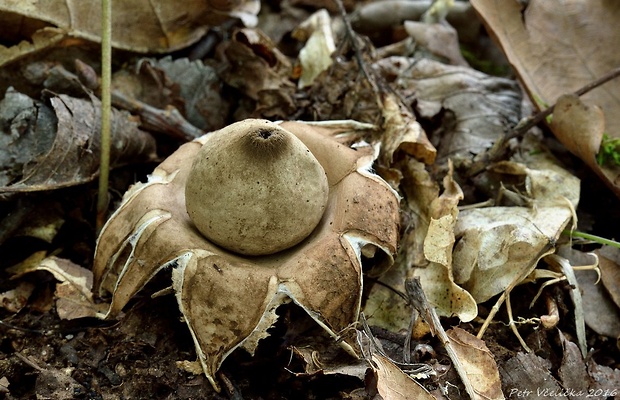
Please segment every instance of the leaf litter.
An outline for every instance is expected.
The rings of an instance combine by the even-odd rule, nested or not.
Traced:
[[[313,327],[313,313],[322,313],[312,300],[303,317],[289,304],[275,307],[249,357],[237,349],[211,379],[217,379],[228,397],[301,396],[367,398],[376,394],[391,398],[503,398],[592,392],[597,399],[615,396],[619,386],[617,349],[611,343],[618,338],[617,254],[610,246],[597,250],[603,282],[596,284],[594,271],[552,271],[556,266],[578,266],[557,249],[576,223],[575,215],[607,219],[591,209],[581,210],[583,175],[538,127],[508,143],[503,155],[472,177],[468,171],[533,108],[513,78],[493,76],[471,69],[456,50],[461,42],[489,45],[477,31],[481,21],[471,16],[475,9],[514,67],[536,107],[556,106],[549,128],[565,147],[586,163],[617,194],[614,167],[595,163],[603,133],[617,138],[613,122],[615,103],[604,100],[614,80],[580,99],[565,96],[606,73],[614,64],[608,56],[576,57],[575,69],[595,63],[595,75],[565,74],[534,68],[542,58],[536,56],[542,47],[548,60],[581,53],[582,39],[567,48],[559,38],[576,21],[596,21],[602,27],[617,9],[600,1],[585,10],[577,0],[550,16],[548,4],[532,0],[524,11],[515,2],[471,1],[445,8],[437,1],[434,18],[419,21],[431,2],[374,2],[349,8],[355,29],[374,26],[369,35],[381,48],[351,33],[339,13],[316,10],[315,15],[286,3],[287,18],[297,18],[297,31],[281,32],[286,24],[270,31],[267,25],[250,28],[255,2],[239,2],[245,24],[210,31],[201,23],[161,47],[157,34],[121,35],[116,48],[140,52],[148,50],[164,53],[193,44],[202,35],[220,42],[206,46],[202,62],[181,57],[140,60],[136,69],[118,68],[115,89],[125,97],[115,105],[133,112],[116,111],[117,176],[168,155],[183,142],[247,117],[292,120],[357,120],[367,127],[361,131],[342,129],[329,135],[348,145],[362,139],[374,146],[377,158],[373,167],[400,195],[400,242],[392,268],[370,268],[375,263],[390,263],[369,246],[361,251],[365,275],[363,311],[371,328],[364,333],[378,346],[360,360],[325,349],[337,347],[333,339]],[[86,240],[80,254],[63,248],[72,228],[86,229],[94,211],[89,204],[48,222],[15,217],[26,191],[36,206],[50,192],[90,190],[98,168],[98,84],[96,76],[88,79],[69,62],[62,67],[74,76],[61,85],[48,77],[32,79],[32,60],[41,61],[72,39],[85,43],[97,37],[82,25],[68,26],[63,18],[52,19],[42,10],[24,10],[16,3],[10,14],[0,8],[0,19],[15,14],[42,20],[57,27],[31,28],[27,43],[11,38],[0,54],[3,79],[18,70],[14,83],[28,82],[27,94],[9,88],[0,107],[2,122],[2,192],[11,194],[2,206],[11,224],[0,248],[19,261],[31,255],[30,240],[50,249],[35,262],[3,271],[2,292],[2,327],[10,338],[0,356],[0,390],[12,398],[58,396],[69,387],[77,398],[137,397],[155,390],[169,398],[212,395],[200,368],[194,376],[191,363],[176,363],[196,356],[184,323],[165,324],[180,315],[168,295],[166,280],[156,279],[118,308],[118,323],[97,320],[109,299],[92,296],[91,263],[78,255],[94,254],[94,242]],[[405,282],[418,276],[430,305],[416,320]],[[439,374],[415,374],[402,367],[412,358]],[[392,20],[380,14],[398,5],[412,21]],[[52,312],[34,305],[46,301],[45,288],[51,289],[56,301]],[[135,177],[118,179],[115,189],[122,194]],[[529,40],[523,31],[535,25],[542,40]],[[534,277],[559,276],[556,284],[542,285]],[[313,382],[335,382],[337,390],[331,392]],[[291,363],[305,365],[304,373],[290,374]],[[574,247],[588,252],[597,246],[575,242]],[[337,296],[326,293],[326,301],[341,303]],[[444,333],[438,316],[453,328]],[[588,25],[588,38],[597,37],[596,29]],[[111,211],[119,205],[120,194],[114,195]],[[19,373],[34,372],[35,380]],[[580,287],[582,303],[574,299]],[[242,320],[245,311],[230,316]],[[562,161],[550,154],[548,143]],[[519,35],[506,35],[511,26]],[[197,128],[178,128],[188,122]],[[359,379],[366,366],[366,382]],[[360,324],[355,314],[348,322]],[[553,315],[553,324],[542,322]]]

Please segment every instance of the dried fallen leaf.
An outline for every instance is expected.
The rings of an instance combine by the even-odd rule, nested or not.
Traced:
[[[478,314],[476,302],[470,293],[455,283],[452,267],[452,256],[455,239],[455,227],[458,214],[457,204],[463,199],[463,193],[458,184],[454,181],[451,172],[444,178],[444,192],[430,204],[431,219],[424,242],[424,256],[429,261],[428,265],[422,268],[415,268],[410,270],[409,277],[418,276],[425,290],[425,294],[430,302],[435,308],[438,314],[442,316],[458,316],[462,321],[467,322],[473,320]]]
[[[114,74],[112,80],[112,86],[115,92],[121,93],[130,99],[135,99],[162,110],[172,106],[179,110],[191,124],[200,130],[207,131],[219,129],[225,125],[226,117],[229,113],[230,103],[222,97],[222,82],[214,68],[198,60],[191,61],[186,58],[173,59],[168,56],[160,59],[147,58],[138,60],[135,71],[121,70]]]
[[[613,260],[615,248],[607,248],[604,250],[600,249],[596,251],[599,258],[599,266],[601,270],[601,281],[597,283],[598,277],[595,271],[575,271],[582,293],[583,301],[583,308],[586,325],[599,334],[614,338],[620,337],[620,307],[617,302],[619,299],[620,277],[618,273],[619,269],[617,264]]]
[[[444,346],[454,368],[458,374],[467,393],[472,399],[484,399],[481,393],[490,392],[491,395],[495,395],[495,385],[493,378],[490,383],[481,382],[476,371],[471,371],[471,364],[467,365],[469,360],[463,360],[461,354],[463,353],[462,345],[452,340],[443,327],[435,308],[430,304],[420,283],[420,279],[416,277],[406,281],[405,286],[408,297],[412,305],[418,312],[420,316],[428,325],[432,334],[437,337]],[[465,338],[470,336],[467,332],[459,335]],[[477,347],[483,348],[485,346],[480,346],[480,342],[477,342]],[[487,372],[489,372],[488,364],[487,366]]]
[[[620,41],[620,30],[617,22],[620,17],[620,3],[603,0],[567,0],[561,4],[542,0],[532,0],[522,9],[523,3],[516,0],[471,0],[472,4],[491,32],[496,37],[509,60],[521,78],[534,101],[541,106],[554,104],[559,96],[570,93],[604,75],[619,64],[620,53],[605,50],[612,47]],[[617,111],[620,104],[616,95],[620,90],[620,80],[614,80],[584,96],[587,100],[597,104],[604,110],[607,126],[610,132],[620,132],[620,115]]]
[[[468,64],[463,57],[461,53],[460,46],[456,30],[448,24],[434,23],[434,24],[412,21],[405,21],[404,27],[407,32],[415,41],[419,45],[425,48],[435,55],[445,59],[449,64],[453,65],[468,66]]]
[[[32,283],[28,282],[20,282],[16,288],[10,290],[0,294],[0,307],[2,307],[11,313],[18,313],[22,308],[26,306],[27,302],[35,287]]]
[[[556,100],[551,127],[554,133],[567,149],[580,158],[592,168],[596,166],[596,162],[595,157],[598,152],[605,128],[604,116],[600,107],[593,105],[588,105],[581,101],[578,96],[571,94],[561,96]]]
[[[283,118],[296,111],[296,106],[293,96],[296,87],[290,79],[292,68],[291,62],[277,47],[270,38],[258,29],[242,29],[236,31],[230,40],[222,44],[220,49],[225,58],[226,69],[222,73],[222,78],[228,84],[236,88],[256,102],[256,108],[247,110],[248,114],[273,118]]]
[[[399,251],[393,267],[379,278],[382,283],[403,293],[405,292],[404,283],[412,268],[428,266],[429,262],[424,256],[424,244],[431,218],[431,205],[438,197],[440,192],[438,184],[430,175],[423,163],[412,158],[407,157],[397,164],[401,178],[399,184],[404,196],[401,206],[401,223],[404,228],[401,237]],[[407,329],[411,316],[411,311],[406,301],[401,298],[398,294],[382,285],[373,285],[363,310],[370,324],[394,331],[399,331]]]
[[[461,321],[466,322],[473,320],[478,314],[476,302],[470,293],[455,283],[452,271],[452,251],[455,240],[454,233],[455,220],[453,216],[447,215],[438,219],[432,219],[425,242],[425,255],[430,262],[428,266],[411,270],[410,275],[420,277],[429,300],[436,308],[439,315],[448,317],[455,316],[459,317]]]
[[[570,151],[584,161],[616,194],[620,197],[620,168],[615,165],[599,165],[595,156],[599,153],[602,139],[605,132],[605,117],[602,111],[598,106],[585,104],[581,99],[574,95],[563,95],[557,100],[553,115],[551,127],[555,135],[566,147]],[[616,136],[615,132],[611,132],[611,137]]]
[[[532,353],[519,353],[501,365],[500,370],[504,392],[508,398],[526,398],[530,397],[543,398],[559,397],[572,399],[591,398],[599,400],[603,400],[617,396],[620,382],[620,370],[602,366],[595,363],[590,356],[585,363],[576,344],[568,341],[561,332],[558,332],[562,346],[561,365],[556,374],[551,373],[551,362]]]
[[[246,23],[256,23],[256,16],[260,8],[260,2],[256,0],[241,0],[225,2],[214,0],[205,1],[201,0],[186,1],[181,4],[173,0],[161,0],[154,2],[146,0],[138,0],[130,2],[115,2],[112,7],[112,45],[117,48],[141,52],[168,52],[185,47],[194,42],[204,35],[210,26],[218,25],[232,17],[242,18]],[[54,25],[64,31],[66,36],[80,38],[98,42],[100,37],[101,17],[101,9],[85,2],[68,2],[61,0],[46,1],[34,4],[16,0],[5,0],[0,5],[0,13],[9,13],[20,19],[23,23],[21,28],[26,31],[37,28],[44,24]],[[6,51],[12,50],[0,47],[0,65],[4,64]]]
[[[556,103],[562,95],[571,93],[608,73],[620,64],[620,53],[607,50],[620,41],[620,30],[617,22],[620,17],[620,3],[603,0],[569,0],[559,3],[542,0],[529,1],[523,9],[523,3],[516,0],[503,1],[493,0],[471,0],[472,4],[480,15],[489,30],[496,38],[524,84],[532,99],[540,109]],[[580,112],[570,111],[566,116],[567,121],[562,125],[555,123],[554,133],[572,151],[580,157],[620,196],[619,170],[602,169],[592,162],[592,157],[598,150],[595,141],[600,141],[602,123],[611,137],[620,138],[620,102],[617,95],[620,90],[620,80],[615,79],[595,89],[583,96],[583,100],[600,107],[604,114],[604,123],[596,107],[585,107],[574,101],[566,103],[564,99],[559,110],[568,107],[577,108]],[[570,129],[573,119],[580,128],[587,122],[586,130]],[[556,127],[562,127],[562,131],[557,131]],[[554,111],[554,121],[557,116]]]
[[[214,68],[200,61],[191,61],[185,58],[175,59],[165,57],[154,62],[154,66],[162,70],[173,83],[179,87],[179,94],[184,103],[183,112],[189,122],[201,130],[210,131],[222,128],[225,124],[230,105],[226,99],[222,97],[222,82]]]
[[[568,340],[561,331],[558,332],[563,351],[561,364],[558,370],[558,377],[563,387],[574,393],[587,393],[589,385],[589,378],[584,360],[578,346],[574,343]]]
[[[28,55],[39,51],[57,46],[62,46],[68,44],[69,40],[67,40],[66,35],[62,29],[47,27],[33,33],[30,41],[22,41],[18,44],[7,48],[7,47],[0,45],[0,66],[16,61]]]
[[[372,354],[371,367],[376,376],[377,382],[377,391],[383,399],[398,400],[418,400],[420,399],[435,400],[435,397],[428,392],[424,387],[404,372],[385,357],[378,354]]]
[[[451,340],[453,348],[461,363],[476,394],[478,399],[504,399],[502,391],[499,371],[493,355],[482,340],[460,328],[456,327],[445,332]]]
[[[8,379],[4,376],[3,375],[0,379],[0,393],[9,393],[9,386],[10,384]]]
[[[2,225],[0,228],[0,243],[11,237],[31,237],[39,239],[51,244],[59,231],[65,222],[65,216],[59,203],[47,196],[44,201],[33,199],[16,199],[16,201],[8,210],[7,217],[2,220]]]
[[[563,392],[562,388],[558,382],[550,372],[551,365],[550,361],[544,359],[532,353],[523,353],[519,353],[500,366],[500,373],[505,394],[509,398],[523,397],[526,398],[534,395],[538,397],[551,397]]]
[[[452,66],[426,59],[418,60],[411,58],[393,56],[377,61],[374,65],[388,81],[393,81],[396,88],[407,103],[415,104],[415,109],[422,117],[430,119],[442,112],[448,116],[443,118],[443,124],[433,132],[427,132],[431,141],[437,144],[437,158],[440,163],[451,157],[456,164],[471,160],[474,155],[487,149],[496,141],[501,132],[517,124],[521,116],[521,96],[517,83],[508,79],[493,77],[472,69],[459,66]]]
[[[24,102],[22,108],[12,112],[4,122],[10,126],[10,132],[21,130],[21,134],[16,141],[11,133],[2,135],[2,140],[11,143],[23,143],[27,148],[12,148],[24,155],[16,164],[10,157],[1,159],[2,169],[11,171],[10,180],[0,187],[0,192],[24,192],[48,190],[71,186],[91,181],[98,175],[100,148],[100,101],[93,96],[90,101],[60,95],[49,99],[55,115],[56,123],[45,121],[39,125],[39,115],[43,114],[47,106],[40,103]],[[127,112],[114,111],[112,118],[111,162],[112,166],[119,166],[131,162],[150,161],[155,159],[155,141],[150,135],[137,128],[137,123]],[[0,105],[5,110],[11,105],[11,99],[18,95],[9,89],[8,96]],[[39,141],[40,136],[45,138],[43,147]]]
[[[51,256],[40,259],[44,252],[36,253],[25,261],[9,269],[14,278],[20,277],[26,274],[36,271],[45,271],[51,273],[60,283],[57,285],[55,294],[56,298],[56,309],[60,318],[68,320],[85,317],[95,317],[97,313],[102,311],[102,307],[94,303],[92,295],[93,275],[91,271],[76,264],[69,260]]]
[[[436,150],[427,138],[426,134],[421,126],[416,120],[412,112],[392,93],[388,93],[383,96],[382,112],[383,120],[382,148],[381,157],[382,165],[391,166],[397,153],[400,152],[407,154],[418,160],[430,165],[434,163],[436,155]]]
[[[490,166],[502,173],[525,176],[525,194],[530,206],[495,207],[464,210],[460,212],[455,231],[458,241],[453,252],[453,269],[456,282],[469,291],[478,303],[485,301],[504,290],[520,276],[526,277],[542,256],[552,251],[555,242],[572,217],[572,209],[578,205],[580,191],[579,180],[564,169],[558,166],[550,154],[541,147],[532,147],[534,143],[529,137],[524,140],[522,155],[516,157],[521,163],[512,161]]]
[[[329,68],[333,61],[331,57],[336,48],[331,27],[331,20],[329,14],[326,9],[321,9],[312,15],[292,32],[292,36],[298,40],[306,42],[304,46],[299,52],[299,60],[302,70],[298,83],[298,88],[304,88],[310,85],[319,74]]]
[[[293,345],[290,349],[293,356],[299,359],[302,364],[303,372],[291,371],[297,376],[335,375],[336,374],[354,377],[363,380],[368,367],[365,361],[361,359],[353,362],[349,357],[342,357],[342,349],[336,346],[330,338],[325,338],[318,335],[308,339],[308,343],[298,347]],[[330,339],[329,342],[321,339]]]
[[[455,281],[471,293],[479,304],[504,291],[519,276],[527,276],[535,267],[537,262],[552,249],[552,245],[571,218],[570,209],[559,207],[549,207],[533,210],[522,207],[494,207],[490,208],[465,210],[460,213],[455,229],[455,234],[458,241],[454,249],[453,266]]]

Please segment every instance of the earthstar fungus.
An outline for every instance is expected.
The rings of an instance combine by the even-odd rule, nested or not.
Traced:
[[[276,307],[292,301],[306,312],[333,337],[341,340],[342,348],[356,355],[354,335],[346,335],[347,328],[357,321],[362,295],[362,253],[375,255],[374,274],[392,264],[397,245],[399,217],[398,195],[386,182],[370,171],[375,155],[371,146],[353,149],[338,143],[329,135],[330,129],[299,122],[274,123],[263,120],[245,120],[199,138],[182,146],[155,169],[146,183],[138,183],[127,191],[119,208],[106,223],[98,240],[94,263],[95,289],[101,295],[111,293],[109,309],[101,318],[115,318],[137,292],[162,269],[170,269],[177,302],[192,335],[201,367],[214,388],[220,390],[214,376],[224,359],[239,346],[253,354],[260,339],[268,336],[267,330],[277,320]]]

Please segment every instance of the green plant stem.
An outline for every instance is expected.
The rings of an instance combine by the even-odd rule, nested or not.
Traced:
[[[562,233],[569,236],[582,238],[588,240],[605,245],[614,246],[612,247],[620,248],[620,243],[616,241],[608,239],[598,236],[578,231],[564,230]]]
[[[101,118],[101,141],[100,170],[98,194],[96,227],[98,233],[102,229],[105,219],[108,203],[108,187],[110,160],[110,134],[111,112],[111,92],[110,88],[111,80],[111,0],[102,0],[102,39],[101,48],[102,66],[101,99],[102,103]]]

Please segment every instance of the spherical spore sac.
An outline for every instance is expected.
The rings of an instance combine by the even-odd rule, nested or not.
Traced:
[[[275,124],[265,120],[248,119],[231,125],[209,135],[193,163],[186,185],[186,208],[191,219],[202,234],[214,243],[226,249],[245,255],[262,255],[275,253],[293,246],[309,236],[320,221],[326,208],[329,190],[326,174],[321,165],[307,147],[293,134]]]

